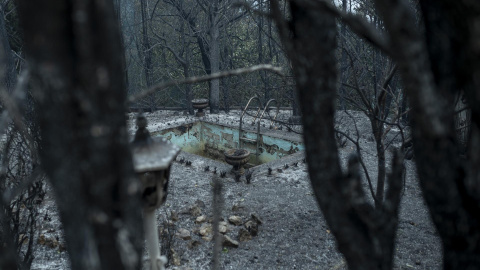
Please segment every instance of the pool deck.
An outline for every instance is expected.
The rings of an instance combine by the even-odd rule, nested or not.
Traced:
[[[228,114],[223,113],[218,115],[210,114],[207,112],[205,116],[201,117],[197,117],[183,114],[177,111],[158,111],[153,113],[146,113],[145,115],[148,121],[148,128],[151,133],[157,133],[162,130],[168,129],[183,125],[200,121],[207,123],[224,126],[235,130],[239,128],[240,111],[232,111]],[[265,119],[260,122],[260,134],[294,142],[302,143],[301,131],[299,126],[290,126],[292,131],[287,130],[286,126],[282,126],[282,130],[269,129],[271,120]],[[229,175],[232,167],[222,162],[197,155],[192,154],[182,151],[177,160],[183,159],[193,161],[193,168],[197,167],[202,171],[207,165],[212,169],[216,167],[218,172],[225,171]],[[275,168],[301,161],[304,157],[304,150],[254,167],[250,169],[255,177],[258,174],[266,174],[269,168]],[[256,133],[257,130],[256,125],[251,125],[253,118],[249,116],[245,116],[243,120],[243,125],[242,129],[250,133]],[[135,129],[134,121],[135,117],[134,113],[128,114],[129,120],[129,134],[133,136]],[[281,122],[287,122],[290,111],[281,111],[278,118]]]

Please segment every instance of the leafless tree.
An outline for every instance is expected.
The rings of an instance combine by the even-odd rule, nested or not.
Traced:
[[[0,39],[2,51],[1,53],[2,57],[1,56],[2,61],[0,71],[4,73],[3,79],[0,83],[2,83],[6,88],[8,92],[12,92],[15,84],[16,78],[16,74],[14,62],[11,49],[9,42],[8,34],[6,29],[4,17],[4,12],[3,5],[0,5]]]
[[[128,143],[125,115],[126,95],[123,65],[121,59],[123,52],[112,1],[49,1],[35,2],[19,0],[18,4],[32,76],[33,93],[37,103],[38,120],[41,132],[40,153],[42,168],[50,181],[56,197],[60,216],[64,228],[72,269],[138,269],[140,265],[140,252],[143,245],[141,225],[141,211]]]
[[[37,234],[37,225],[39,218],[39,205],[42,201],[45,195],[44,181],[40,172],[38,161],[35,158],[36,153],[31,154],[28,139],[12,125],[7,128],[5,136],[6,140],[2,144],[2,172],[0,176],[0,193],[1,197],[0,206],[0,244],[5,250],[0,257],[0,267],[8,269],[29,269],[33,260]],[[15,267],[8,266],[8,255],[12,259],[17,258]],[[14,256],[9,252],[14,251]],[[36,151],[35,147],[32,151]]]
[[[324,7],[313,9],[311,1],[290,1],[291,19],[288,23],[281,15],[277,1],[271,0],[272,15],[276,23],[282,40],[292,64],[296,80],[299,97],[301,104],[304,129],[304,138],[310,178],[316,198],[328,224],[337,240],[339,250],[344,254],[350,269],[391,269],[393,260],[394,238],[397,225],[402,179],[403,164],[401,156],[395,155],[384,204],[376,209],[369,202],[363,190],[359,174],[359,164],[358,157],[352,156],[349,161],[348,173],[344,174],[341,168],[335,140],[334,120],[337,89],[337,73],[335,51],[337,45],[335,17]]]
[[[340,210],[333,214],[344,217],[331,218],[331,209],[339,207],[335,198],[337,191],[349,186],[336,172],[336,149],[324,143],[331,140],[330,118],[332,114],[331,97],[335,92],[334,80],[336,73],[332,60],[328,63],[326,55],[332,55],[332,41],[336,37],[329,15],[339,16],[358,34],[389,55],[397,64],[410,105],[410,116],[413,132],[414,149],[420,183],[428,206],[443,243],[445,269],[478,269],[480,264],[480,230],[479,226],[480,192],[478,167],[479,155],[479,114],[478,93],[480,84],[477,78],[480,68],[477,24],[480,14],[480,4],[475,1],[419,1],[421,10],[416,11],[411,1],[397,0],[374,0],[376,11],[383,20],[386,31],[382,34],[369,24],[373,21],[359,20],[359,16],[342,12],[326,1],[312,1],[294,0],[292,4],[292,25],[293,39],[284,39],[284,45],[293,47],[288,55],[294,61],[298,83],[298,90],[303,104],[306,146],[312,184],[317,195],[328,190],[330,202],[325,202],[322,196],[317,196],[321,207],[351,268],[366,269],[386,269],[391,267],[391,249],[384,249],[385,253],[379,256],[384,263],[375,263],[365,268],[361,255],[356,258],[352,254],[360,254],[356,240],[345,241],[344,237],[353,227],[335,221],[352,219],[357,210],[343,216]],[[470,132],[466,157],[460,153],[461,148],[455,128],[455,102],[460,90],[465,91],[465,100],[472,110]],[[385,202],[387,208],[396,209],[397,200],[390,201],[392,193],[398,199],[396,188],[399,180],[398,176],[391,179]],[[376,233],[379,243],[389,242],[391,248],[395,224],[386,222],[374,226],[377,230],[390,223],[393,227],[388,227],[388,234]],[[366,215],[359,214],[359,221],[352,225],[370,237],[371,222],[364,223]],[[324,34],[322,42],[306,38],[310,24]],[[368,249],[368,241],[360,248],[369,250],[370,261],[375,261],[375,249]],[[280,31],[287,29],[281,19],[276,19]],[[343,184],[334,188],[329,187],[333,180]],[[397,219],[396,210],[387,215],[393,220]],[[341,206],[350,205],[352,201],[344,200]],[[306,87],[319,90],[308,93]],[[317,115],[316,121],[309,115]],[[295,17],[296,11],[303,16]],[[314,55],[323,55],[319,60]],[[314,78],[322,78],[318,82]],[[337,231],[346,230],[341,234]]]
[[[442,239],[444,255],[444,269],[478,269],[480,265],[480,212],[479,148],[480,136],[479,130],[480,108],[478,101],[480,86],[478,76],[480,69],[480,47],[478,42],[478,21],[480,17],[480,3],[476,1],[419,1],[425,29],[424,33],[416,26],[415,11],[407,1],[384,1],[376,0],[375,4],[379,12],[383,17],[392,48],[393,58],[397,61],[411,106],[411,119],[413,130],[414,149],[421,186],[433,220]],[[455,98],[460,90],[464,90],[467,104],[472,108],[471,132],[466,161],[460,154],[461,145],[458,141],[454,123],[455,113]]]

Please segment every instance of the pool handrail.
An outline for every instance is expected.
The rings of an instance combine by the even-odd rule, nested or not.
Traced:
[[[256,94],[251,98],[250,98],[242,112],[240,119],[239,128],[239,148],[242,148],[242,140],[246,139],[247,138],[243,138],[242,130],[243,122],[243,118],[251,102],[255,99],[258,101],[258,109],[253,121],[252,120],[252,125],[254,125],[259,114],[262,108],[262,103],[258,95]],[[260,121],[258,121],[257,128],[257,132],[256,144],[256,148],[255,155],[258,161],[258,155],[259,155],[258,151],[259,143]],[[261,119],[260,117],[259,120]]]
[[[278,117],[279,112],[279,108],[278,103],[275,99],[270,99],[267,103],[262,113],[259,118],[259,122],[262,119],[265,112],[269,107],[271,102],[275,102],[276,108],[277,108],[275,116],[274,115],[273,119],[270,117],[271,120],[270,127],[273,128],[274,120],[275,122],[277,115]]]

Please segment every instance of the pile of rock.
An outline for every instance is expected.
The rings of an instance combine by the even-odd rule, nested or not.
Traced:
[[[224,247],[232,247],[237,248],[240,244],[239,242],[248,241],[259,234],[259,227],[262,223],[262,221],[257,214],[251,214],[250,217],[244,217],[237,215],[231,215],[225,220],[223,217],[219,223],[218,231],[222,236],[222,242]],[[202,201],[197,201],[189,208],[182,212],[182,214],[187,214],[194,217],[194,224],[198,225],[191,232],[184,228],[178,228],[176,234],[177,237],[187,241],[192,239],[192,233],[199,236],[205,241],[211,241],[213,237],[213,217],[208,217],[202,213],[205,205]],[[191,241],[188,247],[196,247],[199,243],[195,241]],[[178,216],[173,212],[171,215],[171,220],[174,221],[178,220]]]

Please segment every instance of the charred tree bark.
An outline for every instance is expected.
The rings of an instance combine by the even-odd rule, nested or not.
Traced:
[[[122,25],[121,12],[121,0],[115,0],[113,1],[114,5],[114,9],[116,18],[117,19],[120,30],[121,45],[123,49],[124,47],[125,49],[125,41],[123,33]],[[129,79],[128,73],[128,69],[126,65],[126,50],[124,49],[124,53],[122,59],[122,67],[125,73],[124,80],[125,78],[125,83],[127,91],[128,93],[129,86],[129,82],[128,77]]]
[[[346,44],[346,24],[343,22],[341,22],[341,26],[340,31],[341,35],[340,40],[341,47],[340,45],[341,53],[340,69],[341,75],[341,83],[340,87],[339,91],[340,105],[341,110],[346,110],[346,104],[345,100],[346,92],[345,86],[342,83],[346,83],[347,77],[347,73],[348,65],[347,61]],[[342,8],[344,12],[346,12],[347,6],[347,0],[342,0]]]
[[[219,72],[220,68],[220,42],[219,38],[220,34],[218,23],[218,7],[219,3],[218,0],[214,0],[210,7],[209,18],[210,30],[209,28],[210,46],[210,55],[211,73],[213,74]],[[210,108],[210,112],[215,114],[219,113],[220,95],[220,79],[215,79],[210,82],[210,91],[209,96]]]
[[[145,77],[146,84],[146,88],[150,88],[153,84],[152,77],[152,56],[149,35],[148,37],[147,16],[147,5],[146,0],[140,0],[141,6],[142,30],[142,47],[143,65],[143,69]],[[150,95],[149,100],[150,111],[153,112],[156,106],[155,95]]]
[[[480,17],[480,4],[476,1],[458,1],[454,2],[444,1],[430,1],[425,0],[420,1],[426,24],[426,40],[435,84],[439,93],[444,97],[448,97],[448,111],[455,110],[455,105],[452,101],[464,89],[466,96],[467,103],[473,109],[471,127],[476,131],[470,137],[470,147],[467,154],[469,158],[466,162],[461,160],[457,152],[462,152],[463,147],[459,141],[455,140],[456,157],[443,157],[452,160],[452,178],[448,180],[455,185],[457,193],[455,197],[449,197],[450,210],[456,214],[458,218],[451,219],[450,212],[446,211],[436,202],[442,198],[435,196],[437,188],[424,184],[425,197],[444,244],[444,269],[480,269],[480,204],[480,154],[480,137],[478,132],[480,124],[480,84],[478,77],[480,70],[480,52],[478,42],[480,30],[478,24]],[[438,36],[434,33],[443,33]],[[456,136],[455,129],[452,135]],[[425,179],[426,182],[434,179]],[[454,119],[454,115],[448,116]]]
[[[126,90],[121,58],[123,53],[112,1],[38,1],[19,0],[19,14],[24,33],[32,76],[33,93],[36,100],[38,116],[41,132],[41,160],[43,169],[50,180],[56,196],[59,211],[64,230],[72,269],[139,269],[143,243],[140,206],[128,143],[125,118]]]
[[[0,72],[4,73],[0,76],[3,80],[0,83],[6,87],[7,92],[11,93],[15,87],[16,77],[16,72],[14,62],[12,55],[12,52],[10,47],[8,35],[6,29],[4,17],[4,11],[0,5],[0,43],[1,41],[0,48]]]
[[[263,33],[264,29],[264,20],[263,16],[258,16],[257,28],[258,32],[257,50],[258,54],[258,63],[261,64],[265,63],[265,59],[263,47],[264,45],[264,37]],[[262,84],[263,82],[263,87],[264,91],[263,91],[265,104],[262,105],[265,106],[268,101],[271,97],[269,79],[266,71],[262,71],[259,73]],[[262,0],[263,1],[259,1],[258,8],[259,10],[263,12],[264,8],[264,1]],[[271,59],[267,59],[267,63],[271,63]]]
[[[192,106],[191,100],[193,99],[192,96],[192,86],[191,84],[187,84],[185,87],[185,91],[186,107],[189,114],[192,115],[194,114],[194,110]],[[189,78],[190,76],[190,68],[188,52],[186,52],[187,56],[185,61],[182,65],[184,73],[185,78]]]
[[[350,269],[391,269],[393,260],[394,240],[398,217],[398,208],[402,183],[402,159],[396,155],[384,203],[378,210],[368,203],[360,180],[358,157],[352,156],[349,161],[349,169],[346,175],[342,172],[335,140],[334,120],[338,73],[335,54],[336,46],[336,24],[334,16],[321,8],[315,10],[309,1],[300,1],[290,2],[291,20],[288,24],[283,20],[277,0],[271,2],[273,15],[278,27],[282,42],[292,63],[301,107],[304,130],[304,138],[310,179],[316,198],[328,224],[337,240],[339,250],[343,253]]]
[[[224,109],[226,113],[229,113],[230,109],[230,79],[228,78],[222,78],[221,81],[221,87],[223,95],[223,101]],[[228,46],[224,46],[224,53],[223,57],[224,61],[224,69],[229,70],[233,69],[233,63],[231,53]]]
[[[19,258],[15,251],[14,238],[13,240],[14,235],[10,233],[11,228],[10,223],[8,217],[4,214],[8,207],[0,200],[0,229],[3,234],[0,234],[0,269],[16,269],[20,262]]]
[[[377,187],[375,195],[376,208],[380,208],[383,203],[384,197],[385,184],[386,174],[386,162],[385,149],[383,137],[384,133],[383,131],[384,129],[383,125],[384,123],[374,117],[382,117],[377,114],[369,119],[372,126],[373,135],[375,140],[377,153]]]
[[[480,269],[480,184],[479,157],[480,137],[476,134],[472,134],[471,139],[470,160],[463,160],[459,154],[459,148],[454,127],[454,95],[461,89],[465,89],[469,104],[472,109],[472,123],[473,133],[477,130],[480,118],[479,88],[478,73],[480,69],[480,52],[478,48],[478,21],[480,17],[480,3],[476,1],[434,1],[420,0],[426,29],[426,43],[416,27],[414,12],[408,8],[407,1],[384,1],[376,0],[377,7],[382,14],[393,46],[394,58],[398,61],[407,94],[412,108],[410,118],[412,124],[415,156],[421,185],[426,202],[443,243],[444,253],[444,269]]]

